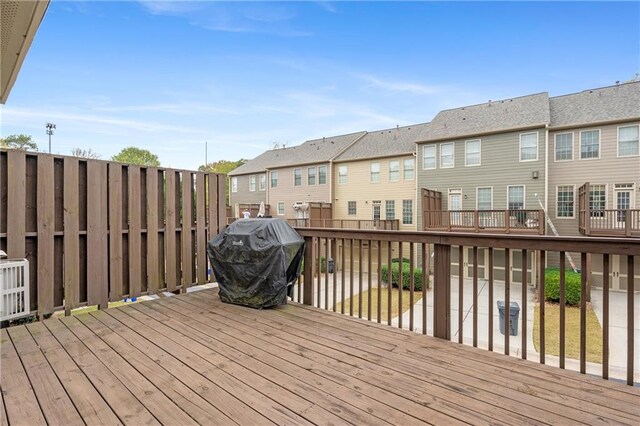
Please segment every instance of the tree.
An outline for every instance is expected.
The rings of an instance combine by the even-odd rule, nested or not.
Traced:
[[[232,161],[222,160],[204,165],[201,165],[198,169],[198,171],[210,173],[221,173],[226,174],[247,162],[249,160],[241,159],[236,161]],[[228,203],[229,197],[229,181],[230,180],[226,179],[225,186],[225,198]]]
[[[112,160],[119,162],[139,165],[144,166],[149,166],[156,167],[160,166],[160,162],[157,155],[154,154],[147,150],[134,147],[128,147],[123,149],[116,155],[112,157]]]
[[[37,143],[33,141],[31,136],[23,134],[14,135],[10,135],[5,138],[0,138],[0,147],[5,148],[9,148],[22,150],[27,151],[38,151]]]
[[[100,159],[101,155],[95,152],[90,149],[73,148],[71,151],[71,155],[77,157],[85,158],[90,159]]]

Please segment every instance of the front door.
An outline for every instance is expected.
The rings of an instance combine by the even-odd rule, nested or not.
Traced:
[[[632,201],[633,193],[633,184],[616,184],[614,189],[615,195],[616,220],[617,220],[618,226],[624,228],[626,220],[626,210],[632,209],[633,199]]]
[[[461,221],[461,217],[460,213],[454,213],[461,210],[462,210],[462,194],[461,189],[450,189],[449,194],[448,205],[450,213],[451,226],[462,225]]]

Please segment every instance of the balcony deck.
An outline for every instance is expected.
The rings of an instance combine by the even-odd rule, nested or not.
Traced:
[[[274,310],[256,310],[220,303],[215,290],[208,290],[76,316],[59,318],[2,330],[1,412],[3,424],[228,424],[445,424],[468,423],[538,424],[601,423],[637,424],[640,413],[640,389],[377,324],[294,303]]]

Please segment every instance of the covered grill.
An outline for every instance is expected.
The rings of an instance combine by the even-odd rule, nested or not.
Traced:
[[[234,222],[208,243],[207,252],[216,278],[219,285],[219,295],[222,301],[256,308],[263,308],[286,304],[287,298],[287,287],[299,277],[304,251],[304,240],[286,221],[279,219],[242,219]]]

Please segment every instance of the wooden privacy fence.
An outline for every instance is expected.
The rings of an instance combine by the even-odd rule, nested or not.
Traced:
[[[163,291],[183,290],[194,284],[203,284],[211,279],[206,256],[206,242],[226,225],[225,196],[225,176],[191,171],[137,166],[111,162],[10,150],[0,150],[0,248],[6,251],[10,258],[28,258],[30,266],[30,309],[41,316],[63,308],[67,313],[72,309],[86,304],[106,307],[108,302]]]

